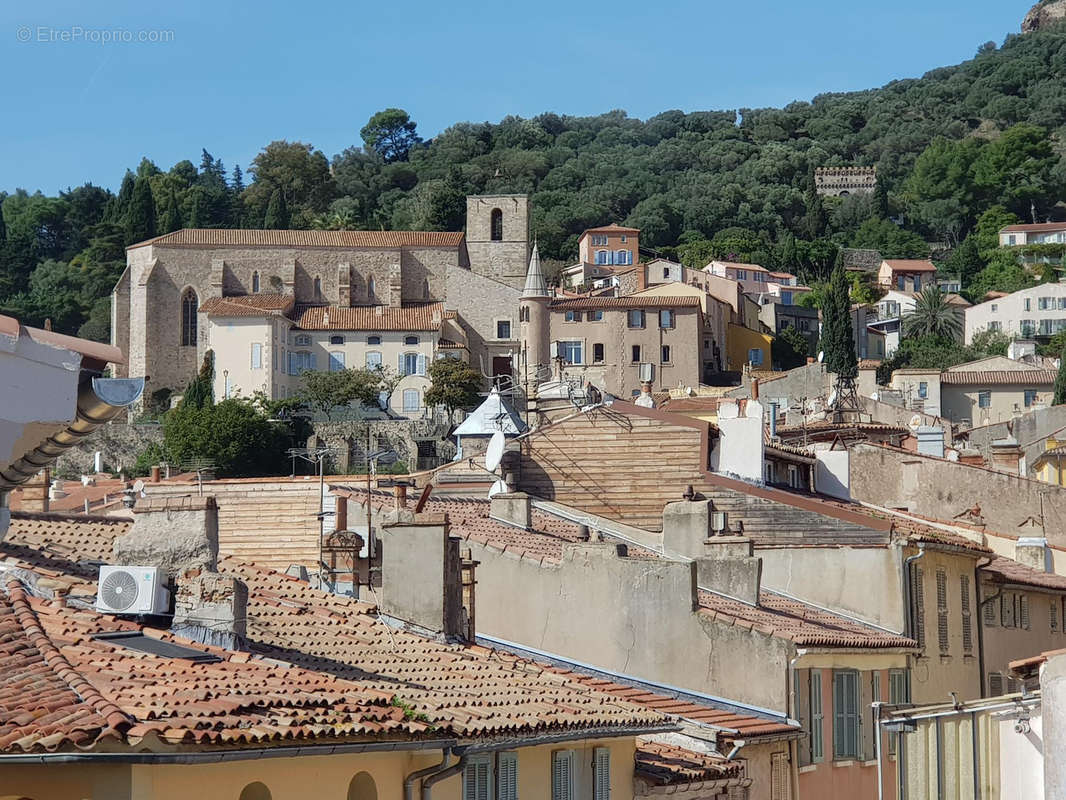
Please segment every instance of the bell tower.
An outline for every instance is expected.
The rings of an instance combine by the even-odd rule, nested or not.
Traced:
[[[531,208],[528,195],[520,194],[468,196],[467,201],[466,241],[472,271],[521,290],[524,286],[530,253],[529,242]]]
[[[534,244],[519,304],[519,361],[518,378],[528,386],[531,393],[537,385],[550,379],[550,317],[549,306],[551,299],[540,265],[538,247]]]

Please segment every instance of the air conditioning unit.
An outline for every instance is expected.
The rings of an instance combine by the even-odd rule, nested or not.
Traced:
[[[101,566],[99,571],[96,609],[102,612],[114,614],[145,615],[166,613],[169,609],[169,593],[165,585],[166,576],[157,567],[139,566]]]
[[[639,380],[643,382],[650,382],[654,380],[654,365],[651,363],[641,363],[639,367]]]

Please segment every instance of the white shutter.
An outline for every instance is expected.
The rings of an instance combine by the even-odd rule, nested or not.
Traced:
[[[553,752],[552,769],[552,800],[573,800],[573,763],[574,755],[572,750]]]
[[[417,356],[416,367],[416,374],[420,376],[425,376],[427,371],[427,359],[424,354],[420,354]]]
[[[610,800],[610,750],[605,747],[596,747],[594,751],[593,768],[594,766],[593,800]]]
[[[405,358],[403,353],[400,353],[398,357],[398,372],[400,376],[405,376],[406,374],[404,367],[405,367]]]
[[[518,800],[517,778],[518,764],[517,754],[513,752],[502,752],[498,754],[497,777],[497,800]]]

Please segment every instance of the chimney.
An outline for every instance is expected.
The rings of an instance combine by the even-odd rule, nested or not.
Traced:
[[[336,496],[335,501],[335,530],[348,530],[348,498],[343,496]]]
[[[940,458],[944,458],[944,439],[945,437],[943,428],[932,426],[920,426],[917,430],[917,447],[918,453],[932,456]]]
[[[531,499],[529,495],[519,492],[498,494],[491,498],[490,505],[490,518],[511,525],[527,530],[532,529],[531,506]]]
[[[749,538],[733,536],[707,540],[706,555],[696,560],[697,583],[700,588],[710,590],[754,606],[758,605],[761,586],[762,560],[753,556],[753,543]]]
[[[393,487],[394,501],[394,507],[397,512],[407,509],[407,488],[406,484],[396,482]]]
[[[232,650],[240,649],[246,634],[247,602],[248,593],[245,583],[231,576],[192,568],[178,576],[175,594],[175,609],[172,632],[205,644],[217,646]]]
[[[161,479],[161,472],[160,467],[157,465],[150,468],[150,483],[159,483]]]
[[[757,401],[759,398],[759,379],[754,377],[751,380],[751,399]]]
[[[132,564],[158,567],[173,579],[194,568],[210,572],[216,569],[218,553],[218,511],[214,496],[186,496],[140,498],[133,509],[134,521],[128,532],[113,542],[113,564]]]
[[[418,514],[409,519],[383,524],[381,528],[381,559],[382,581],[380,609],[382,613],[449,637],[460,637],[464,631],[462,564],[459,539],[450,536],[447,514]]]
[[[1040,537],[1020,537],[1015,544],[1015,560],[1041,572],[1053,573],[1052,554],[1048,546],[1047,539]]]
[[[39,472],[29,481],[22,485],[22,500],[21,507],[23,511],[32,512],[48,512],[50,507],[49,502],[49,492],[51,487],[50,470],[46,468]]]
[[[1014,437],[1009,435],[1005,438],[993,441],[990,445],[992,468],[1013,474],[1020,474],[1024,476],[1023,464],[1024,452]]]

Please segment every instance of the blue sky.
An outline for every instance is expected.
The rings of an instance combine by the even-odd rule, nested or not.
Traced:
[[[496,121],[509,114],[531,116],[546,110],[583,116],[620,108],[641,119],[672,108],[691,110],[778,106],[822,92],[868,88],[968,59],[980,44],[1016,32],[1030,4],[991,0],[902,0],[875,4],[858,0],[766,0],[740,3],[717,0],[669,0],[665,2],[542,0],[538,3],[434,1],[208,3],[194,0],[162,4],[79,0],[75,2],[4,3],[0,9],[0,74],[4,75],[0,131],[0,191],[21,187],[50,193],[88,181],[116,188],[125,170],[147,155],[165,170],[184,157],[198,163],[201,148],[244,169],[263,146],[276,138],[310,142],[330,156],[360,141],[358,131],[373,112],[392,105],[407,109],[427,137],[458,121]],[[105,42],[105,32],[119,30],[135,37],[163,32],[167,43]]]

